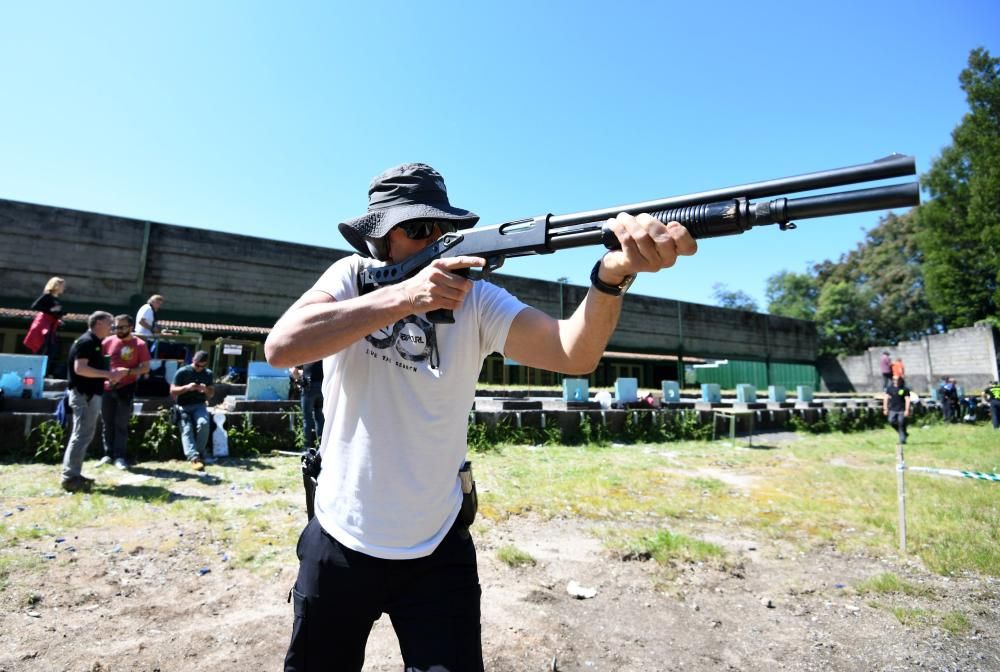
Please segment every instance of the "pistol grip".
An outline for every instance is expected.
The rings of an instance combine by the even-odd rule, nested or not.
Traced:
[[[453,314],[453,311],[445,309],[436,309],[438,310],[431,311],[426,314],[427,318],[431,323],[438,324],[451,324],[455,322]]]
[[[427,313],[427,318],[431,323],[438,324],[452,324],[455,322],[453,314],[453,311],[445,309],[438,309]],[[472,275],[469,268],[463,268],[452,271],[453,274],[468,278]]]

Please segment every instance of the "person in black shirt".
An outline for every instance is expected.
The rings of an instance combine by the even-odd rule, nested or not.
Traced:
[[[52,277],[46,284],[43,292],[31,305],[30,310],[38,311],[23,341],[26,348],[34,354],[46,355],[53,359],[58,353],[58,331],[64,311],[60,298],[65,289],[65,279],[58,277]]]
[[[890,425],[898,430],[899,444],[905,444],[907,439],[906,420],[910,413],[910,397],[911,391],[905,385],[904,379],[899,376],[893,376],[892,383],[886,388],[883,403],[883,412],[888,418]]]
[[[82,476],[82,468],[87,449],[93,438],[101,412],[104,381],[109,380],[112,384],[116,383],[127,373],[127,369],[110,370],[102,351],[102,341],[110,334],[113,319],[111,314],[99,310],[88,317],[89,330],[75,341],[70,349],[68,361],[68,400],[73,413],[70,438],[65,450],[62,468],[62,488],[68,491],[89,490],[94,480]]]
[[[322,436],[324,422],[322,385],[323,377],[323,362],[320,360],[303,366],[290,368],[290,374],[300,387],[301,391],[301,408],[303,415],[304,449],[315,448],[317,438]]]

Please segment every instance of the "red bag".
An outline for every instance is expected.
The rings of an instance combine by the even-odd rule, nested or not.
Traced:
[[[39,312],[35,316],[23,341],[23,343],[33,354],[37,354],[44,344],[49,333],[57,328],[59,319],[47,313]]]

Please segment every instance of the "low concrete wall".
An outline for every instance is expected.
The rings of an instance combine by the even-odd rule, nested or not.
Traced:
[[[942,334],[927,335],[919,340],[902,342],[895,346],[870,347],[865,354],[821,361],[819,367],[824,389],[834,392],[877,392],[882,386],[879,362],[882,351],[888,350],[892,359],[901,358],[905,368],[905,381],[910,388],[922,393],[938,386],[942,376],[954,377],[965,390],[981,390],[990,382],[998,379],[997,334],[993,327],[983,324],[972,327],[958,329]]]
[[[576,410],[474,411],[471,415],[474,422],[493,425],[502,421],[517,426],[536,428],[558,426],[565,442],[577,436],[581,420],[586,417],[591,423],[604,425],[613,439],[620,440],[620,435],[629,421],[636,425],[667,419],[679,413],[693,414],[701,426],[711,427],[714,421],[717,437],[726,437],[729,432],[729,418],[716,415],[715,410],[734,409],[734,404],[712,404],[713,408],[691,408]],[[743,404],[749,412],[737,417],[737,433],[745,434],[752,429],[754,434],[787,429],[793,415],[808,425],[827,417],[831,410],[851,415],[881,416],[880,403],[874,400],[826,400],[807,404],[790,405]],[[275,405],[263,410],[226,412],[226,427],[230,432],[249,423],[259,433],[273,439],[269,449],[296,450],[292,442],[292,423],[296,421],[297,412],[290,406]],[[30,460],[34,449],[30,435],[40,424],[54,420],[50,412],[2,412],[0,416],[0,462],[15,459]],[[157,417],[157,413],[143,412],[138,417],[138,432],[146,432]],[[95,459],[102,454],[99,430],[87,451],[88,459]],[[938,411],[936,404],[923,401],[914,406],[915,415]],[[183,459],[182,450],[178,439],[174,458]],[[765,436],[757,443],[766,443]]]

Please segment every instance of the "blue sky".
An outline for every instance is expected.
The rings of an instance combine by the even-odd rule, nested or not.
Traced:
[[[1000,54],[1000,4],[994,1],[785,3],[584,1],[384,2],[2,3],[0,9],[0,197],[17,200],[346,249],[335,223],[365,212],[367,183],[383,168],[406,161],[427,161],[443,172],[454,204],[474,210],[489,224],[548,212],[564,214],[864,162],[895,152],[916,155],[920,172],[927,170],[967,108],[956,78],[976,45]],[[756,230],[741,236],[703,241],[698,255],[661,274],[640,276],[632,292],[711,304],[714,282],[745,291],[764,307],[765,278],[781,270],[804,271],[810,262],[836,257],[858,245],[878,213],[804,221],[795,232]],[[502,272],[584,285],[599,251],[587,248],[509,262]]]

